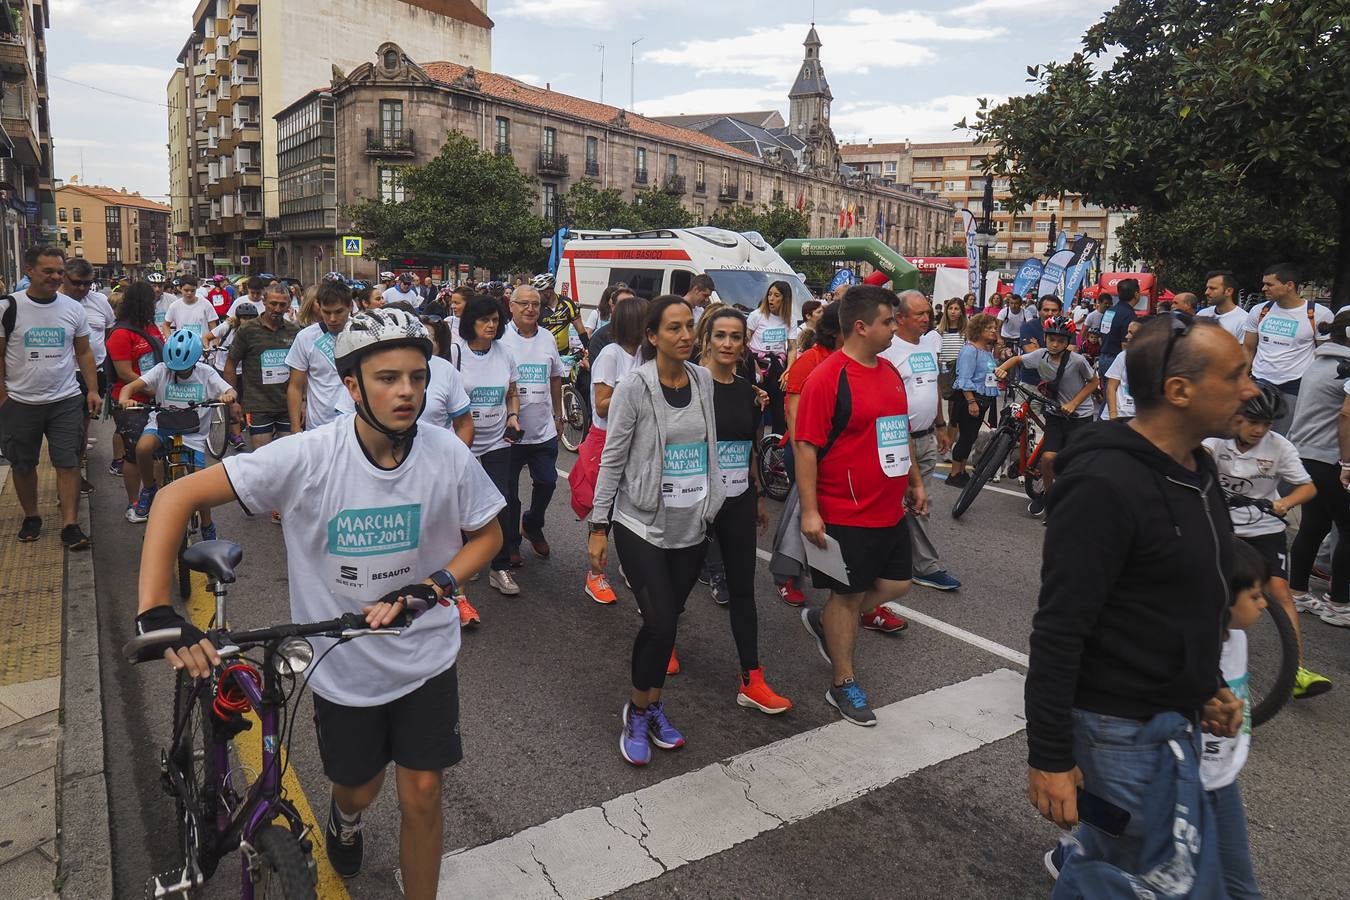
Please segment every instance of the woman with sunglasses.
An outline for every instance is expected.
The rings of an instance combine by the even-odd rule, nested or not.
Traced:
[[[662,693],[676,638],[677,624],[706,553],[708,529],[721,508],[725,494],[718,464],[713,380],[708,370],[688,362],[693,350],[694,324],[692,308],[681,296],[665,295],[652,303],[645,324],[641,365],[617,384],[609,411],[607,431],[590,519],[589,555],[592,573],[605,572],[609,531],[613,529],[616,550],[630,581],[644,621],[633,645],[630,698],[623,708],[620,753],[627,762],[638,767],[651,761],[651,743],[665,750],[681,747],[686,741],[667,716]]]

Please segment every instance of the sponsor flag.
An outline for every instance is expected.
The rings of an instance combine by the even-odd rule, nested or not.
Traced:
[[[974,213],[963,209],[960,213],[965,228],[968,281],[968,291],[979,297],[979,286],[981,281],[980,260],[978,248],[974,239],[976,224]]]
[[[832,292],[839,287],[845,285],[851,286],[857,283],[857,279],[856,275],[851,269],[845,268],[840,268],[836,272],[829,286],[829,291]]]
[[[1061,228],[1057,233],[1055,248],[1056,252],[1061,251],[1067,248],[1067,232]]]
[[[1075,252],[1075,257],[1069,263],[1066,273],[1065,290],[1063,298],[1066,305],[1070,303],[1085,280],[1095,258],[1098,243],[1095,239],[1082,237]]]
[[[1042,297],[1053,294],[1058,294],[1064,273],[1074,255],[1072,250],[1064,249],[1055,252],[1045,263],[1042,275],[1037,290],[1037,296]]]
[[[1040,259],[1032,257],[1023,262],[1016,273],[1013,284],[1013,292],[1020,296],[1024,296],[1038,284],[1044,269],[1044,265]]]

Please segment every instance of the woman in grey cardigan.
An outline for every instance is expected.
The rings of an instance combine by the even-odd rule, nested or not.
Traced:
[[[706,370],[689,362],[695,342],[692,309],[682,297],[667,294],[650,306],[641,351],[643,363],[621,379],[612,396],[590,523],[589,556],[593,573],[605,571],[609,533],[612,525],[617,551],[643,618],[632,652],[632,693],[623,710],[620,752],[627,762],[641,767],[650,760],[652,743],[665,750],[683,746],[684,738],[668,719],[661,694],[676,639],[677,622],[703,562],[708,528],[722,505],[724,492],[717,464],[712,378]]]

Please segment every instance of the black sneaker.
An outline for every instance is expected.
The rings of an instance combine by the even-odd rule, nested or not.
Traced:
[[[710,592],[713,599],[718,605],[725,606],[730,603],[730,595],[725,572],[721,567],[709,570],[710,580]]]
[[[83,551],[91,548],[91,540],[82,530],[79,524],[71,524],[63,527],[60,536],[62,542],[69,551]]]
[[[96,487],[86,478],[81,478],[81,486],[80,490],[82,494],[87,495],[92,494]]]
[[[866,693],[854,679],[848,679],[841,685],[831,687],[825,698],[830,705],[836,708],[844,719],[854,724],[869,727],[876,725],[876,717],[870,706]]]
[[[822,625],[820,619],[820,610],[808,607],[802,610],[801,618],[806,629],[816,641],[818,650],[823,659],[828,663],[832,662],[829,655]]]
[[[944,483],[949,486],[956,487],[965,487],[971,480],[970,475],[966,472],[962,472],[958,474],[950,474],[944,479]]]
[[[1043,514],[1045,510],[1045,500],[1043,495],[1031,500],[1027,506],[1027,512],[1033,516],[1039,516]]]
[[[23,518],[17,537],[20,542],[33,542],[37,540],[40,535],[42,526],[42,519],[38,516],[31,516]]]
[[[359,874],[361,868],[363,855],[363,839],[359,817],[355,824],[346,824],[338,813],[335,798],[330,800],[330,811],[327,826],[325,830],[325,843],[328,858],[335,871],[343,878],[352,878]]]

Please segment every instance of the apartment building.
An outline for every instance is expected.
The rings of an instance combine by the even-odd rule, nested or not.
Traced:
[[[945,238],[953,206],[931,193],[846,172],[826,164],[834,138],[822,121],[806,141],[768,140],[753,153],[696,128],[687,128],[461,64],[439,61],[419,64],[403,46],[386,41],[371,60],[323,88],[310,91],[277,114],[282,237],[275,245],[276,270],[308,280],[334,268],[360,277],[376,274],[375,261],[342,257],[336,241],[352,227],[341,209],[372,199],[395,201],[403,199],[400,168],[424,164],[439,153],[448,129],[474,138],[483,150],[511,157],[520,169],[538,179],[539,213],[552,223],[563,223],[562,199],[573,182],[586,179],[603,188],[617,188],[628,201],[654,188],[676,197],[700,221],[707,221],[717,209],[782,202],[807,213],[812,238],[876,234],[904,255],[930,255]],[[828,107],[817,103],[813,115],[828,117]],[[726,120],[724,113],[699,120]]]
[[[60,239],[69,256],[82,257],[92,264],[100,277],[123,274],[142,276],[152,271],[173,271],[176,261],[170,235],[171,207],[124,189],[71,183],[63,185],[55,191],[57,220]]]
[[[875,143],[843,145],[839,152],[847,164],[867,175],[931,191],[950,201],[956,210],[967,209],[981,216],[985,177],[981,166],[995,152],[995,145],[956,141],[933,143]],[[1107,210],[1072,193],[1055,198],[1041,198],[1029,209],[1013,214],[1008,207],[1009,178],[994,177],[994,221],[999,238],[990,251],[991,265],[1015,265],[1027,257],[1045,253],[1053,216],[1057,230],[1072,235],[1082,234],[1102,240],[1107,237]],[[965,236],[961,218],[954,215],[943,243],[964,244]]]
[[[277,169],[278,134],[275,114],[294,99],[365,61],[383,37],[398,34],[406,47],[424,58],[445,59],[483,68],[490,66],[492,20],[486,14],[486,0],[343,0],[337,4],[315,0],[200,0],[193,14],[191,29],[178,59],[180,68],[167,85],[170,117],[184,120],[169,127],[177,143],[170,148],[170,158],[179,152],[188,166],[186,191],[174,191],[175,234],[183,244],[183,258],[193,260],[200,273],[277,269],[271,250],[279,226],[280,204]]]
[[[22,253],[31,245],[52,241],[56,235],[51,131],[47,105],[48,91],[45,33],[51,22],[47,0],[35,0],[23,3],[0,3],[0,279],[11,288],[22,274]]]
[[[188,131],[189,119],[185,112],[192,104],[187,92],[186,72],[181,68],[176,69],[168,85],[167,95],[170,112],[167,150],[168,154],[171,210],[170,224],[171,246],[168,256],[169,265],[175,271],[195,271],[195,261],[191,253],[191,227],[187,200],[192,189],[190,155],[192,151],[191,136]],[[182,202],[174,202],[175,198],[181,198]]]

